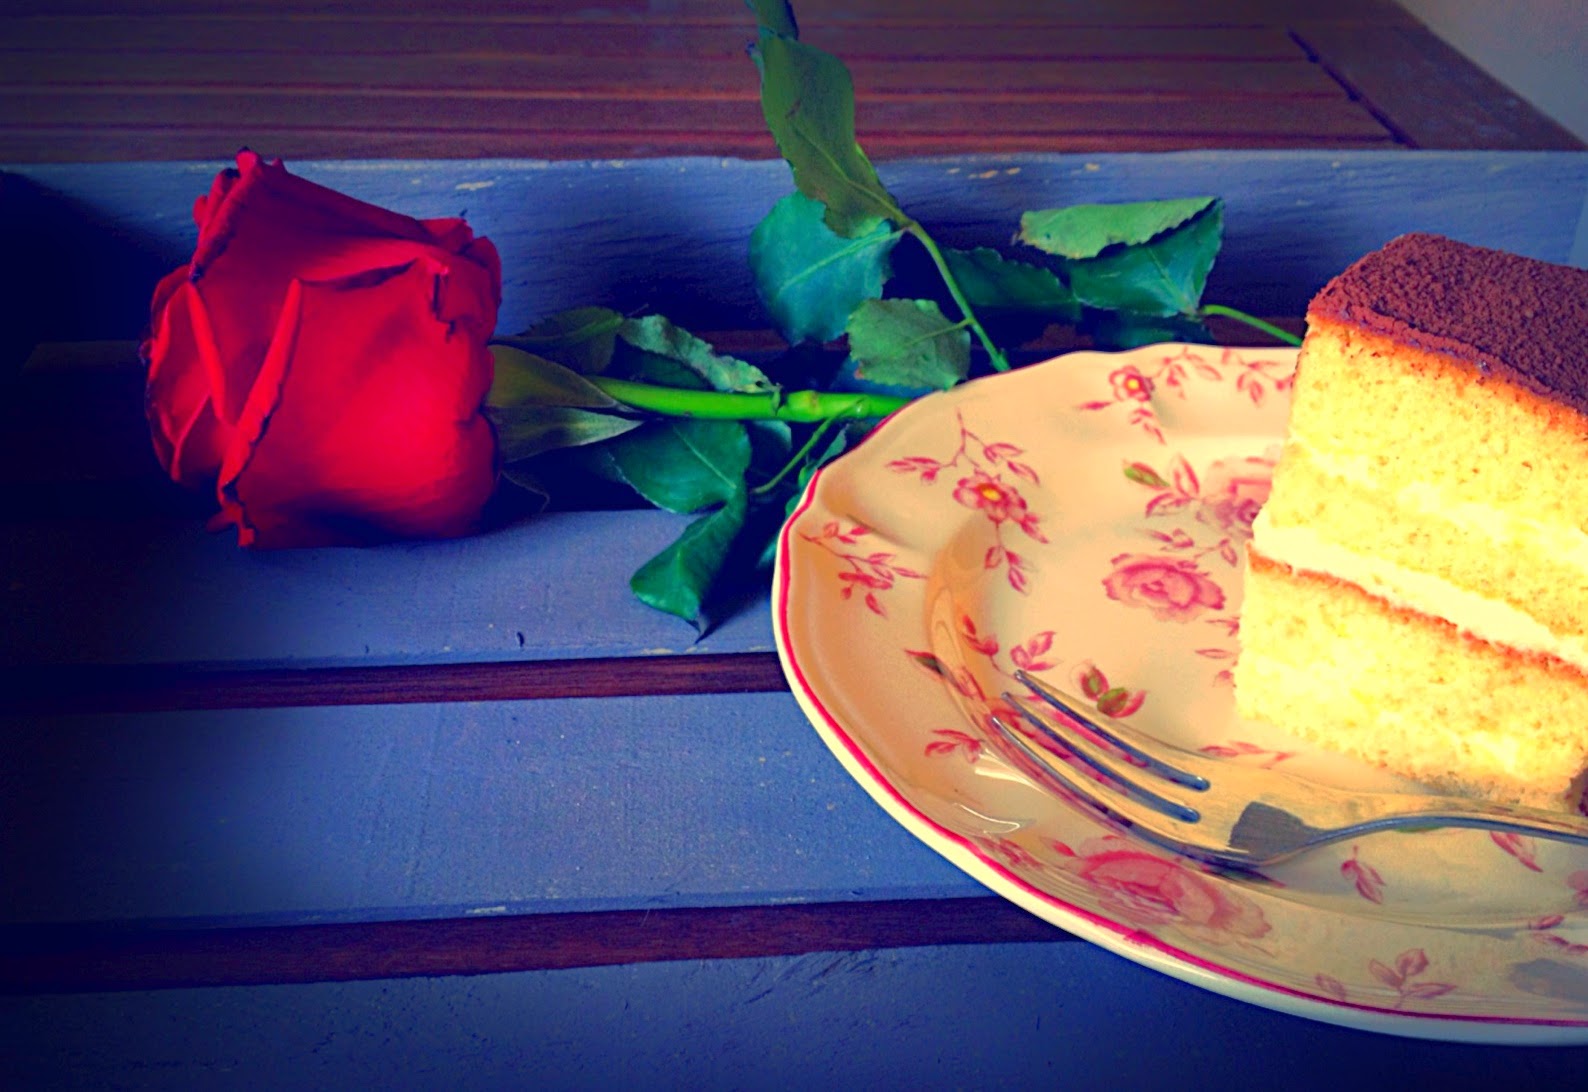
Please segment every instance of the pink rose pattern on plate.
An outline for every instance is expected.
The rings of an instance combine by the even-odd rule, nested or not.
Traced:
[[[1097,375],[1105,396],[1077,405],[1085,412],[1118,411],[1122,423],[1158,445],[1123,463],[1127,487],[1140,490],[1139,546],[1124,538],[1096,579],[1104,596],[1147,624],[1214,632],[1214,640],[1191,640],[1188,651],[1221,664],[1213,684],[1226,683],[1239,628],[1232,597],[1254,517],[1267,498],[1277,450],[1196,461],[1174,448],[1154,400],[1197,398],[1196,382],[1231,385],[1253,407],[1289,390],[1291,364],[1259,353],[1175,346],[1155,356],[1136,353]],[[1117,834],[1039,843],[1013,832],[971,836],[984,860],[1043,885],[1042,877],[1062,875],[1086,889],[1096,912],[1151,937],[1279,952],[1294,944],[1246,891],[1274,883],[1267,877],[1222,874],[1156,853]],[[908,452],[885,466],[928,487],[949,482],[948,500],[985,521],[990,537],[982,562],[1019,594],[1029,592],[1036,554],[1050,539],[1044,522],[1066,515],[1032,508],[1040,475],[1019,443],[988,437],[956,410],[947,454]],[[938,676],[977,711],[981,724],[926,727],[922,751],[929,758],[973,765],[986,755],[985,717],[1011,710],[996,694],[1018,669],[1067,672],[1074,689],[1113,716],[1129,716],[1141,708],[1147,691],[1114,684],[1096,664],[1059,655],[1052,630],[1008,636],[964,614],[958,619],[958,664],[944,664],[934,652],[902,651]],[[1381,1010],[1462,1014],[1463,990],[1496,991],[1492,980],[1479,987],[1447,960],[1426,943],[1402,948],[1392,960],[1340,951],[1330,966],[1310,971],[1310,992],[1319,998]],[[902,581],[923,579],[887,551],[867,548],[868,527],[832,521],[802,538],[837,558],[841,599],[858,599],[879,619],[886,619],[885,599]],[[1401,853],[1380,854],[1372,839],[1334,851],[1332,866],[1344,892],[1372,906],[1393,902],[1404,879],[1397,870],[1418,866]],[[1588,963],[1588,937],[1571,914],[1547,913],[1516,924],[1512,932],[1552,958]],[[1548,879],[1551,863],[1530,840],[1495,834],[1491,845],[1522,874]],[[1203,752],[1267,767],[1287,760],[1295,753],[1236,739],[1203,745]],[[1588,868],[1554,874],[1569,901],[1588,913]],[[1519,961],[1509,969],[1512,990],[1535,994]],[[1493,943],[1508,934],[1489,921],[1482,933]]]
[[[1007,442],[987,441],[971,430],[957,413],[958,433],[956,448],[947,460],[921,455],[894,460],[887,465],[895,472],[916,475],[921,484],[932,485],[946,470],[959,472],[952,496],[957,503],[981,512],[992,525],[993,541],[984,554],[983,566],[989,570],[1004,566],[1010,587],[1019,592],[1026,592],[1029,582],[1028,558],[1011,547],[1005,537],[1008,528],[1016,528],[1032,541],[1043,545],[1049,541],[1040,525],[1040,517],[1030,510],[1014,479],[1021,479],[1035,485],[1041,483],[1037,471],[1019,458],[1025,453],[1021,447]]]
[[[1295,756],[1298,752],[1267,748],[1246,741],[1235,740],[1222,744],[1208,744],[1197,749],[1200,753],[1219,758],[1252,760],[1250,764],[1263,768],[1273,768],[1286,760]]]
[[[924,579],[924,574],[896,564],[894,553],[880,550],[866,551],[860,541],[872,533],[868,527],[852,522],[847,525],[830,519],[817,534],[801,534],[802,539],[827,551],[844,563],[837,575],[842,600],[850,600],[859,590],[865,607],[878,616],[887,617],[881,594],[891,590],[898,579]]]
[[[1393,1009],[1402,1010],[1410,1003],[1432,1001],[1458,989],[1457,984],[1446,981],[1416,981],[1431,969],[1431,961],[1423,948],[1413,948],[1400,952],[1390,965],[1375,958],[1368,961],[1366,971],[1379,986],[1367,985],[1365,992],[1374,1000],[1384,986],[1394,991]],[[1354,1001],[1352,992],[1338,977],[1319,972],[1313,980],[1325,994],[1341,1002]],[[1357,987],[1358,994],[1364,992],[1363,987]]]
[[[1359,847],[1352,845],[1349,857],[1340,864],[1340,874],[1351,881],[1357,893],[1369,902],[1380,904],[1384,901],[1384,879],[1378,870],[1371,865],[1361,860]]]
[[[1113,569],[1103,580],[1103,585],[1110,598],[1129,606],[1149,609],[1157,620],[1183,623],[1193,621],[1210,611],[1219,611],[1225,606],[1225,594],[1222,588],[1197,566],[1193,559],[1164,557],[1156,554],[1121,553],[1110,559]]]
[[[1224,686],[1232,680],[1229,664],[1235,659],[1238,618],[1224,612],[1228,601],[1223,580],[1238,580],[1244,545],[1250,539],[1253,520],[1269,493],[1276,457],[1231,457],[1212,462],[1200,476],[1184,456],[1176,453],[1161,471],[1143,460],[1126,463],[1124,477],[1151,492],[1143,507],[1142,534],[1158,544],[1156,553],[1122,552],[1111,559],[1112,570],[1102,579],[1108,597],[1131,607],[1148,609],[1158,621],[1187,623],[1199,620],[1221,631],[1220,640],[1196,648],[1198,656],[1223,663],[1213,680]],[[1204,566],[1217,566],[1218,578]]]
[[[1161,393],[1186,399],[1188,380],[1193,377],[1213,383],[1233,382],[1235,389],[1245,394],[1254,406],[1262,406],[1271,393],[1288,391],[1292,383],[1294,366],[1261,353],[1249,355],[1238,350],[1184,345],[1158,356],[1154,362],[1144,367],[1134,363],[1125,363],[1108,373],[1109,397],[1082,402],[1076,407],[1084,412],[1125,408],[1127,424],[1141,430],[1161,444],[1168,442],[1151,400]]]
[[[1097,893],[1102,904],[1125,921],[1142,928],[1170,925],[1214,944],[1258,942],[1272,931],[1260,907],[1231,884],[1217,882],[1188,861],[1161,856],[1115,834],[1084,841],[1074,849],[1062,842],[1052,843],[1059,867],[1066,869]]]

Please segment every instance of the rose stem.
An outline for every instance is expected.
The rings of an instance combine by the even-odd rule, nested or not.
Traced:
[[[1206,304],[1199,310],[1203,316],[1217,315],[1232,319],[1246,324],[1264,332],[1289,345],[1298,346],[1302,343],[1300,338],[1283,329],[1237,309],[1219,304]]]
[[[668,416],[726,420],[777,420],[796,423],[810,423],[838,419],[881,418],[911,402],[910,398],[867,393],[813,391],[746,393],[685,389],[642,383],[605,376],[585,377],[605,393],[630,408]]]

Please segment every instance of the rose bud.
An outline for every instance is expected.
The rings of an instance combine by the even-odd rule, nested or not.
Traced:
[[[211,529],[236,526],[240,546],[275,547],[357,544],[403,537],[449,537],[474,531],[497,480],[497,438],[482,409],[494,372],[487,342],[494,330],[502,285],[496,249],[459,219],[418,220],[365,203],[287,173],[284,167],[245,150],[194,205],[199,237],[191,262],[163,278],[153,294],[151,332],[141,351],[147,367],[146,407],[156,454],[174,481],[216,490],[219,508]]]

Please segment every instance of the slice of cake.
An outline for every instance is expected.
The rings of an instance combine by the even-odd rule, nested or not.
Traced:
[[[1450,792],[1569,810],[1579,809],[1588,772],[1588,307],[1588,271],[1544,263],[1424,234],[1402,236],[1353,265],[1323,289],[1310,305],[1286,443],[1249,550],[1235,692],[1240,713]]]

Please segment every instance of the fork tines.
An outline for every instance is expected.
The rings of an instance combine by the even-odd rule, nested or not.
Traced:
[[[1201,819],[1197,809],[1158,791],[1172,785],[1200,793],[1209,787],[1208,781],[1197,773],[1182,768],[1147,749],[1164,747],[1116,719],[1081,711],[1057,693],[1024,671],[1016,672],[1017,679],[1060,716],[1055,717],[1011,692],[1003,695],[1039,739],[993,714],[992,721],[1004,739],[1072,794],[1129,822],[1129,809],[1102,798],[1099,793],[1110,789],[1167,817],[1188,824]],[[1054,744],[1061,752],[1072,756],[1098,775],[1098,779],[1075,775],[1042,744]]]

